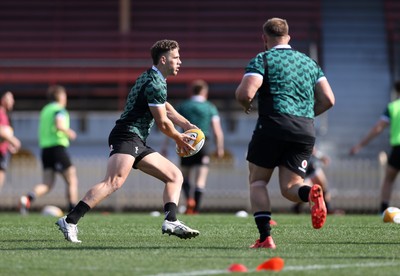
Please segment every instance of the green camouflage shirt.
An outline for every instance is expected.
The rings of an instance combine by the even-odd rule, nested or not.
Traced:
[[[218,116],[218,112],[216,106],[212,103],[206,100],[202,100],[198,97],[195,96],[190,99],[186,100],[177,107],[177,111],[183,116],[202,130],[207,138],[210,134],[210,129],[211,121],[214,116]]]
[[[310,118],[314,118],[314,88],[318,80],[324,76],[323,72],[316,62],[304,54],[289,48],[281,48],[279,47],[260,53],[250,61],[246,69],[245,73],[256,73],[262,75],[264,82],[258,92],[259,116],[267,116],[274,113],[278,113]]]
[[[154,119],[150,111],[149,106],[157,106],[165,104],[167,97],[167,86],[166,81],[162,75],[154,67],[144,72],[141,76],[139,76],[129,93],[123,112],[117,121],[116,124],[124,128],[130,132],[137,134],[145,142],[154,123]]]

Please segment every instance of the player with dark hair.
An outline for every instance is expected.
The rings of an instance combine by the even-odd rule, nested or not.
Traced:
[[[78,221],[90,210],[122,186],[126,180],[132,168],[141,170],[165,183],[163,197],[165,218],[161,228],[162,232],[182,238],[192,238],[199,235],[199,231],[189,228],[176,218],[177,206],[179,200],[183,178],[181,171],[171,162],[146,144],[146,140],[154,123],[155,123],[161,132],[174,140],[179,148],[187,155],[193,148],[188,141],[195,139],[176,130],[174,124],[185,130],[198,128],[182,116],[167,101],[167,88],[166,77],[177,75],[181,65],[178,42],[172,40],[159,40],[151,48],[151,55],[153,62],[153,66],[141,74],[135,82],[128,95],[124,110],[109,135],[109,143],[110,153],[105,177],[102,181],[91,188],[73,210],[66,216],[59,219],[56,224],[69,242],[80,243],[77,236],[78,231],[77,226]]]
[[[262,38],[266,51],[260,53],[248,63],[243,78],[236,91],[236,98],[247,114],[251,111],[252,103],[256,96],[258,100],[258,119],[248,148],[247,157],[249,169],[250,199],[255,221],[260,235],[251,248],[277,248],[270,234],[271,206],[267,187],[275,167],[279,167],[279,182],[282,195],[293,202],[310,202],[312,224],[314,228],[319,229],[324,225],[327,213],[321,186],[317,185],[310,186],[304,183],[305,171],[315,143],[314,117],[324,112],[334,105],[334,95],[327,80],[318,64],[306,55],[292,49],[289,44],[289,28],[286,20],[278,18],[271,18],[264,23]]]
[[[9,112],[13,110],[14,104],[15,102],[13,94],[11,91],[5,91],[0,94],[0,191],[4,184],[6,177],[6,172],[8,164],[9,154],[14,154],[18,152],[21,146],[21,142],[14,134],[9,117]]]

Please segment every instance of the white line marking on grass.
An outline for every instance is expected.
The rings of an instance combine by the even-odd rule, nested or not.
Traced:
[[[387,262],[385,263],[368,263],[344,264],[324,265],[318,265],[298,266],[285,266],[283,270],[292,271],[312,270],[331,269],[351,268],[354,267],[372,267],[393,266],[400,266],[400,262]]]
[[[400,266],[400,262],[386,262],[384,263],[367,263],[345,264],[323,265],[318,265],[296,266],[285,266],[283,271],[301,271],[311,270],[334,269],[348,268],[357,267],[371,267],[394,266]],[[227,270],[229,269],[222,270],[208,270],[192,271],[173,273],[163,273],[148,275],[146,276],[198,276],[207,275],[226,274],[233,273]],[[255,272],[255,269],[249,269],[248,272]]]
[[[232,273],[226,269],[224,270],[206,270],[196,271],[177,273],[163,273],[151,275],[146,275],[149,276],[195,276],[200,275],[198,276],[205,275],[215,275],[217,274]]]

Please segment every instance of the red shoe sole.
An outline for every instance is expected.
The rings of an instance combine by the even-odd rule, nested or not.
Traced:
[[[315,229],[319,229],[322,228],[326,220],[327,215],[327,211],[326,206],[324,201],[322,188],[319,184],[314,184],[311,189],[309,199],[311,210],[311,214],[312,224]]]

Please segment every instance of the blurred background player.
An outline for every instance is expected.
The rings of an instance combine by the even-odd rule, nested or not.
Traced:
[[[12,111],[15,103],[13,93],[9,91],[4,91],[6,92],[0,93],[0,191],[5,183],[7,164],[8,166],[9,153],[14,154],[18,152],[21,146],[20,140],[16,137],[14,135],[13,129],[12,129],[8,113]]]
[[[77,135],[75,131],[70,128],[70,120],[69,113],[66,108],[67,102],[67,93],[65,87],[58,85],[53,85],[48,88],[48,97],[50,102],[43,107],[40,113],[39,126],[38,132],[39,146],[41,149],[41,155],[43,170],[43,183],[37,184],[31,192],[21,197],[19,205],[21,214],[27,214],[28,210],[35,199],[50,192],[54,186],[57,172],[61,174],[67,186],[67,190],[68,210],[71,210],[77,202],[78,196],[78,182],[76,169],[70,159],[67,149],[70,145],[70,140],[75,140]]]
[[[259,232],[259,238],[250,248],[277,248],[271,236],[271,204],[267,187],[275,168],[279,167],[279,183],[281,192],[284,197],[294,202],[310,202],[311,220],[314,228],[319,229],[324,225],[326,218],[326,209],[321,186],[316,184],[312,186],[304,183],[305,172],[315,144],[314,118],[326,111],[334,105],[335,100],[334,95],[328,81],[319,65],[313,60],[304,54],[292,49],[290,45],[289,27],[286,20],[278,18],[271,18],[264,23],[262,37],[265,51],[258,54],[250,61],[245,69],[245,73],[235,93],[236,99],[247,114],[251,111],[254,98],[258,99],[258,119],[248,147],[247,157],[249,172],[250,200],[254,218]]]
[[[395,81],[394,87],[396,95],[396,99],[388,104],[380,118],[361,141],[350,149],[350,155],[355,155],[365,146],[382,132],[386,127],[390,126],[390,144],[392,148],[387,164],[384,177],[381,185],[380,204],[380,213],[382,213],[389,207],[393,186],[398,173],[400,169],[400,96],[400,81]]]
[[[177,111],[204,132],[206,138],[203,148],[196,154],[190,157],[180,158],[181,169],[184,177],[182,189],[186,199],[186,214],[196,214],[200,212],[201,201],[206,185],[209,170],[210,156],[210,143],[211,131],[214,136],[217,158],[222,158],[224,155],[224,136],[218,111],[215,105],[208,100],[209,86],[204,80],[196,80],[190,85],[191,97],[182,103],[177,107]],[[191,182],[192,178],[194,181],[194,188]]]

